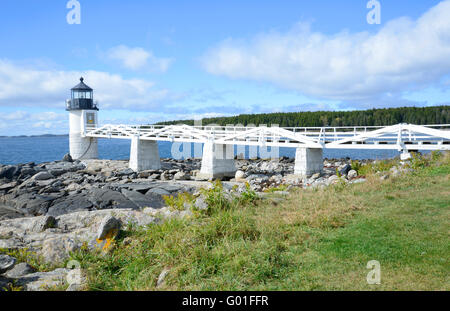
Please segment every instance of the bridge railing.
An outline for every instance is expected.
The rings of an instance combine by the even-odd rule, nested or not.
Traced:
[[[294,127],[260,126],[256,127],[236,126],[198,126],[176,125],[169,126],[155,125],[107,125],[97,128],[89,128],[84,135],[92,137],[117,138],[128,139],[137,135],[142,139],[193,142],[205,142],[211,139],[219,143],[234,144],[266,144],[272,146],[286,146],[293,147],[300,143],[307,144],[313,148],[317,148],[317,144],[332,144],[334,148],[342,148],[336,144],[370,144],[374,145],[381,144],[388,145],[415,144],[450,144],[450,138],[444,139],[450,131],[450,124],[418,126],[400,125],[386,127],[374,126],[330,127]]]

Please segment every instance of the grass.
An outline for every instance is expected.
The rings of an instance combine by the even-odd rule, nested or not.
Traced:
[[[61,265],[57,265],[51,264],[46,263],[44,259],[34,251],[32,251],[26,248],[18,249],[0,249],[0,254],[8,255],[17,258],[17,263],[24,262],[28,263],[34,270],[41,272],[48,272],[61,267]]]
[[[415,172],[383,181],[375,174],[377,169],[390,170],[391,163],[378,164],[377,168],[365,168],[367,183],[353,185],[339,184],[325,189],[295,190],[281,204],[268,200],[258,201],[250,191],[241,199],[226,203],[218,184],[205,194],[210,208],[206,211],[196,211],[191,218],[170,220],[164,223],[122,232],[113,250],[106,254],[82,251],[73,255],[87,272],[90,290],[450,290],[448,275],[449,266],[450,184],[450,154],[444,156],[435,154],[428,158],[416,157],[412,162]],[[369,260],[379,260],[381,267],[381,285],[368,285],[366,279],[369,270],[366,266]],[[157,277],[167,267],[170,271],[163,285],[156,288]],[[131,244],[123,245],[124,236],[132,238]]]

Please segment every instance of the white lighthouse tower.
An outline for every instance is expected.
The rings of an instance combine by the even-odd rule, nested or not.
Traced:
[[[80,83],[71,89],[71,99],[66,101],[66,110],[69,111],[69,124],[70,128],[69,132],[70,154],[73,159],[98,159],[98,143],[97,138],[85,137],[86,130],[96,128],[98,121],[98,108],[93,99],[93,89],[86,85],[82,76],[80,79]]]

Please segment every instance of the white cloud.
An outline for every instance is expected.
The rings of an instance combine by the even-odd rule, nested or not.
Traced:
[[[439,84],[450,72],[450,0],[446,0],[430,9],[415,21],[408,18],[400,18],[385,24],[379,32],[372,34],[365,32],[357,33],[341,32],[331,36],[312,31],[309,25],[299,23],[287,33],[272,32],[260,34],[249,40],[228,39],[208,51],[202,58],[202,64],[209,73],[234,78],[268,82],[312,96],[335,100],[365,100],[400,93],[404,91],[418,90],[427,86]]]
[[[109,59],[114,60],[121,62],[122,66],[128,69],[137,71],[138,70],[146,70],[158,72],[166,72],[173,61],[173,59],[169,58],[159,58],[154,56],[152,52],[139,47],[131,48],[124,45],[120,45],[110,49],[106,54]]]
[[[68,130],[68,113],[57,113],[50,111],[45,111],[33,113],[18,110],[8,113],[4,113],[0,112],[0,135],[18,135],[41,134],[45,134],[49,133],[56,134],[65,134]]]
[[[15,106],[26,107],[45,107],[60,108],[65,106],[65,99],[70,98],[70,88],[77,84],[81,76],[85,77],[85,82],[94,89],[94,98],[99,100],[101,107],[108,108],[143,110],[151,110],[156,108],[165,100],[169,100],[175,96],[166,89],[156,89],[154,83],[143,79],[124,79],[119,75],[96,71],[64,71],[36,69],[32,67],[22,66],[15,64],[10,61],[0,59],[0,106],[9,107]]]
[[[35,128],[41,128],[50,129],[52,127],[52,123],[50,122],[45,122],[41,121],[41,122],[34,123],[33,126]]]

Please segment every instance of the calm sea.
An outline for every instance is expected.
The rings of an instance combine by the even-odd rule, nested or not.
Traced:
[[[0,164],[15,164],[33,162],[37,163],[54,161],[62,159],[65,154],[69,152],[69,140],[68,136],[58,136],[54,137],[0,137]],[[101,159],[124,160],[129,160],[130,144],[130,140],[112,139],[99,139],[99,156]],[[352,159],[385,159],[397,156],[399,153],[392,150],[362,150],[347,149],[343,150],[324,150],[324,158],[340,158],[349,157]],[[171,142],[159,142],[159,150],[161,158],[170,158],[172,146]],[[295,149],[291,148],[280,148],[280,156],[295,157]],[[247,146],[246,155],[248,157],[249,151]],[[191,147],[193,156],[194,151],[194,147]]]

